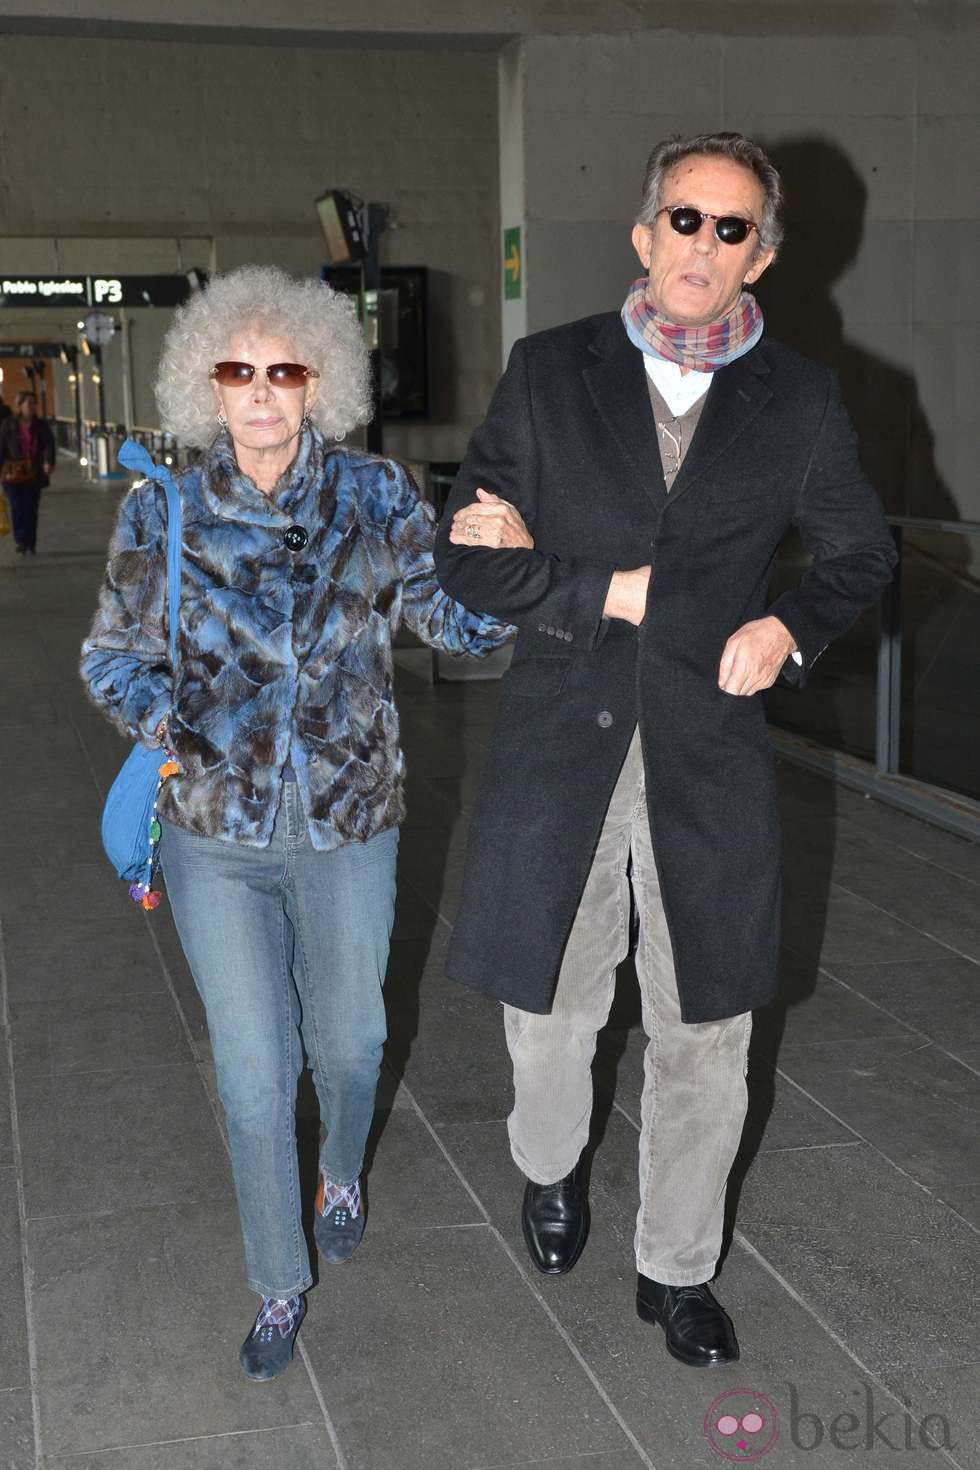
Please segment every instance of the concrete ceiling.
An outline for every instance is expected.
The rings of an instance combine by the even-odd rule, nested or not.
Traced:
[[[387,49],[495,49],[512,36],[532,34],[580,35],[659,30],[708,31],[718,34],[866,34],[955,25],[973,29],[980,21],[976,0],[418,0],[414,5],[398,0],[281,0],[273,8],[264,0],[167,0],[41,0],[0,0],[0,32],[56,35],[75,34],[140,39],[301,46],[383,47]]]

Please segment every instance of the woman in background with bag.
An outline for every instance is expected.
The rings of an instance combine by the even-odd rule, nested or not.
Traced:
[[[46,420],[37,416],[37,397],[31,390],[23,390],[16,397],[16,413],[5,418],[0,426],[0,481],[9,504],[16,553],[36,555],[37,526],[41,491],[48,486],[56,455],[53,433]]]
[[[482,655],[506,640],[509,628],[464,610],[438,587],[433,566],[434,515],[400,465],[340,444],[347,432],[370,417],[368,357],[360,328],[347,301],[316,281],[294,281],[276,269],[245,268],[215,279],[178,313],[165,341],[157,388],[162,426],[205,454],[201,463],[177,475],[183,534],[175,669],[168,649],[167,516],[163,487],[151,479],[137,484],[122,502],[93,629],[84,645],[81,670],[91,697],[128,736],[164,745],[178,768],[160,790],[161,859],[177,930],[205,1006],[228,1132],[250,1286],[263,1300],[239,1354],[248,1377],[269,1379],[288,1366],[312,1277],[301,1220],[293,1108],[305,1045],[326,1126],[313,1224],[321,1258],[332,1263],[350,1258],[365,1228],[360,1176],[386,1030],[382,992],[394,909],[398,825],[404,814],[402,757],[393,698],[392,637],[403,622],[433,647]]]

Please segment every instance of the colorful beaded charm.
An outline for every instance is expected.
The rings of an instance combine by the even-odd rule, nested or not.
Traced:
[[[150,848],[150,853],[145,882],[135,882],[129,886],[129,896],[146,911],[153,911],[161,901],[161,893],[151,888],[158,858],[158,846],[162,833],[162,827],[156,813],[160,791],[165,781],[179,772],[180,767],[168,751],[165,761],[159,767],[158,778],[148,833]]]

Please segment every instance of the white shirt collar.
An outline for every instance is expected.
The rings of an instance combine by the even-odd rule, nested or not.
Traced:
[[[688,411],[708,390],[714,377],[712,372],[690,371],[682,376],[680,366],[645,352],[643,358],[647,374],[658,390],[673,414],[679,417]]]

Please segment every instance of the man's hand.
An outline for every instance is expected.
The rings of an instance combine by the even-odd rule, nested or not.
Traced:
[[[647,565],[630,571],[618,571],[612,574],[603,611],[603,617],[623,619],[639,626],[644,620],[651,567]]]
[[[785,660],[796,648],[795,640],[781,621],[772,615],[746,623],[728,639],[720,662],[718,682],[720,688],[730,695],[749,696],[771,687],[775,681]]]
[[[493,549],[519,547],[533,549],[534,542],[520,514],[512,504],[479,487],[476,491],[477,501],[464,506],[454,515],[449,540],[453,544]]]

